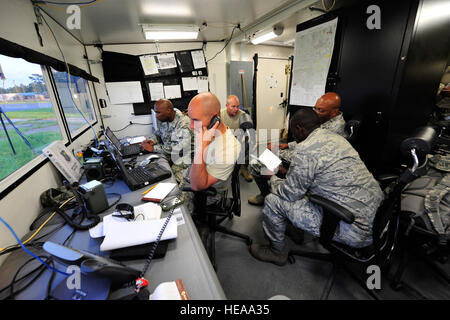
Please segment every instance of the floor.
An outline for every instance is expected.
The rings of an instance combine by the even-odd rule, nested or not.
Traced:
[[[216,252],[217,274],[227,298],[235,300],[266,299],[279,295],[295,300],[319,300],[333,268],[330,263],[317,261],[306,258],[297,257],[294,264],[289,263],[281,267],[268,263],[260,262],[251,256],[245,241],[230,236],[216,233]],[[383,277],[381,281],[381,290],[378,295],[383,299],[403,300],[408,299],[450,299],[450,285],[423,261],[414,260],[407,269],[403,279],[405,284],[402,290],[398,291],[391,289],[389,280]],[[258,190],[255,183],[248,183],[241,177],[242,216],[225,221],[223,225],[239,232],[247,234],[257,243],[265,242],[261,225],[262,207],[251,206],[246,202],[249,197],[256,194]],[[350,300],[355,299],[373,299],[370,295],[363,289],[344,271],[337,270],[335,281],[328,299]],[[321,251],[320,245],[311,237],[307,235],[302,246]],[[450,274],[450,261],[443,266]],[[288,239],[289,246],[296,247],[292,240]],[[359,274],[363,276],[366,270],[360,270]],[[370,275],[366,274],[365,279]]]

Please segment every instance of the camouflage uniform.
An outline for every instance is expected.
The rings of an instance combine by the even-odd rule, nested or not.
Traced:
[[[346,123],[341,112],[339,114],[321,125],[319,128],[326,129],[339,135],[347,139],[348,138],[348,134],[345,129]],[[294,140],[288,144],[288,148],[283,150],[279,150],[279,154],[280,158],[287,162],[291,163],[291,153],[295,148],[297,144]]]
[[[175,109],[175,119],[171,122],[162,122],[158,120],[157,123],[158,130],[153,132],[153,137],[149,138],[154,141],[154,152],[157,152],[161,154],[172,164],[171,169],[178,183],[182,181],[187,169],[191,162],[191,156],[193,149],[193,134],[190,128],[190,119],[181,113],[178,109]],[[182,157],[180,157],[180,152],[182,152]]]
[[[347,139],[348,134],[345,130],[345,121],[341,112],[337,116],[329,120],[321,125],[321,129],[326,129],[339,135]],[[265,196],[269,193],[269,189],[267,185],[266,179],[261,175],[261,165],[253,159],[254,160],[250,160],[249,171],[254,178],[260,190],[262,195]],[[290,164],[293,152],[298,144],[294,141],[288,143],[288,148],[282,150],[278,150],[280,159],[285,163]]]
[[[376,181],[360,159],[358,154],[345,139],[327,130],[319,128],[311,133],[307,139],[297,145],[292,155],[292,161],[286,179],[282,179],[272,176],[270,181],[271,193],[265,199],[265,205],[263,211],[263,227],[273,246],[277,249],[283,248],[287,218],[291,221],[293,225],[314,235],[319,236],[322,217],[322,208],[308,200],[307,192],[324,197],[338,204],[351,211],[355,216],[354,224],[348,224],[341,222],[333,240],[355,247],[362,247],[372,244],[372,224],[377,209],[383,197],[382,191]]]

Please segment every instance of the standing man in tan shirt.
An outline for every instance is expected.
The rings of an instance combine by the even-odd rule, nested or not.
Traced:
[[[221,109],[220,114],[221,119],[225,125],[229,128],[234,130],[241,129],[241,117],[246,115],[246,113],[238,108],[240,104],[237,95],[230,95],[227,99],[226,108]],[[248,172],[247,165],[248,160],[246,163],[241,165],[240,173],[244,177],[247,182],[252,182],[253,180],[252,175]]]

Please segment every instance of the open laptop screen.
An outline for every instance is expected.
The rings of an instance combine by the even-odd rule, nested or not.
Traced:
[[[109,139],[116,149],[116,150],[121,151],[122,149],[120,141],[114,134],[110,129],[108,126],[105,131],[105,134],[108,139]]]

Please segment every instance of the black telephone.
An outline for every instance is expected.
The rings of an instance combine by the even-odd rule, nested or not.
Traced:
[[[215,116],[213,116],[210,123],[207,128],[209,130],[214,127],[214,125],[218,122],[220,123],[221,120],[220,119],[216,114]]]

